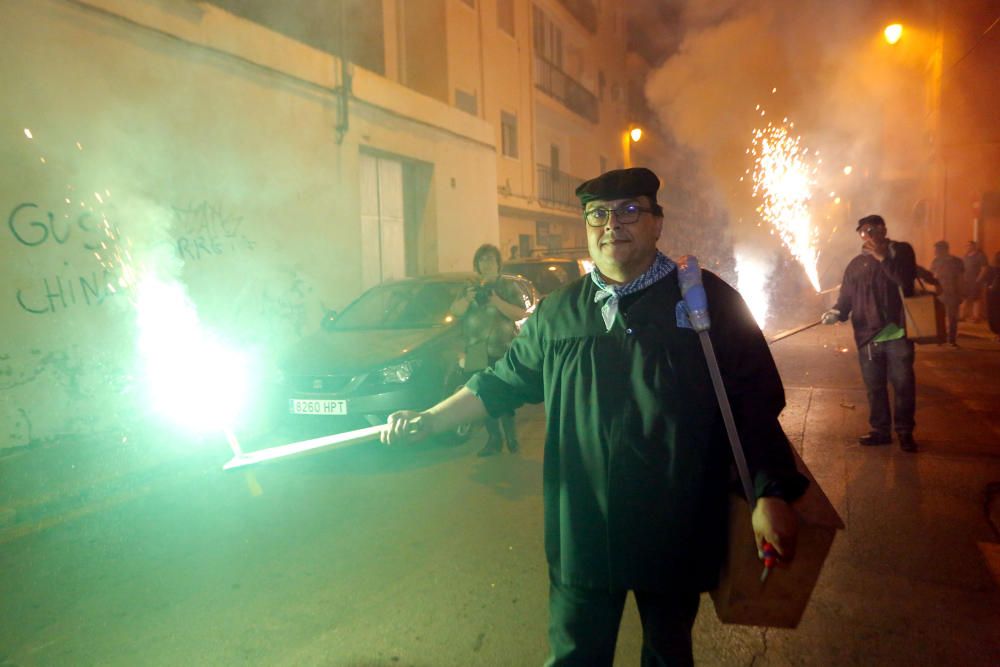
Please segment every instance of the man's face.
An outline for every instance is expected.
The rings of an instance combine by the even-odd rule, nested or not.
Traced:
[[[656,251],[656,243],[660,236],[662,228],[662,217],[656,217],[649,211],[652,207],[648,196],[611,200],[594,200],[586,204],[585,217],[598,209],[605,209],[603,225],[595,226],[588,222],[586,226],[589,252],[596,265],[605,276],[612,277],[649,261]],[[638,213],[634,223],[623,222],[622,217],[626,220]]]
[[[935,255],[938,257],[943,257],[947,255],[949,250],[946,246],[940,246],[936,245],[934,249],[935,249]]]
[[[886,239],[886,229],[885,225],[867,223],[858,229],[858,233],[863,241],[873,240],[878,243]]]

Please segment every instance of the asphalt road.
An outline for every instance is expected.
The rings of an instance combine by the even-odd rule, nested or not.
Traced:
[[[260,495],[242,472],[221,473],[224,450],[217,461],[201,459],[166,479],[147,479],[126,495],[0,543],[0,665],[541,665],[546,655],[547,582],[542,549],[541,504],[541,434],[545,421],[539,408],[519,412],[523,451],[518,456],[474,457],[484,435],[456,448],[431,443],[403,451],[367,446],[274,464],[254,472]],[[860,448],[853,438],[866,429],[864,401],[848,327],[816,328],[774,346],[787,389],[786,431],[848,525],[838,537],[803,622],[795,631],[720,625],[706,596],[695,629],[695,659],[705,665],[1000,665],[1000,596],[977,545],[999,541],[984,511],[984,488],[1000,477],[1000,345],[964,350],[922,349],[918,369],[918,434],[923,450],[914,456],[892,447]],[[642,632],[630,600],[623,623],[616,664],[637,665]]]

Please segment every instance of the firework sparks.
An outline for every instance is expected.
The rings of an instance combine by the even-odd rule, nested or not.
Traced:
[[[231,429],[246,400],[247,361],[240,352],[233,350],[203,328],[195,306],[180,283],[175,279],[162,277],[156,268],[138,259],[149,254],[148,249],[134,247],[132,242],[108,216],[108,212],[100,211],[101,220],[95,227],[105,235],[92,253],[103,269],[107,292],[125,297],[135,309],[138,331],[138,345],[154,409],[191,430],[223,429],[232,447],[235,439]],[[95,198],[105,205],[104,198],[95,191]],[[110,199],[111,191],[105,190],[105,197]]]
[[[809,206],[816,183],[816,167],[813,163],[816,154],[809,156],[809,149],[802,146],[800,137],[791,133],[795,126],[785,118],[780,124],[769,122],[766,127],[754,130],[752,144],[748,151],[754,161],[752,172],[753,197],[762,200],[757,210],[762,219],[768,223],[798,262],[802,265],[809,280],[818,293],[820,289],[817,266],[818,259],[817,233],[812,224]]]
[[[750,257],[738,249],[735,254],[738,282],[737,288],[750,310],[759,327],[763,329],[766,323],[769,307],[769,296],[766,288],[767,268],[765,264]]]

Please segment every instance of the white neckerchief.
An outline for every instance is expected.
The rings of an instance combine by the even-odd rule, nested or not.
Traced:
[[[619,303],[621,298],[638,291],[662,279],[676,268],[676,264],[657,250],[653,263],[642,275],[630,282],[623,285],[607,285],[596,268],[589,273],[598,290],[594,298],[595,303],[604,302],[601,308],[601,313],[608,332],[610,331],[614,323],[618,310]]]

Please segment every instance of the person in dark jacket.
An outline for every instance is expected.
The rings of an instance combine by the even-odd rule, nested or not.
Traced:
[[[643,626],[643,665],[693,665],[691,632],[701,593],[715,587],[725,548],[732,457],[705,358],[682,304],[676,264],[656,249],[664,218],[655,198],[660,180],[646,168],[610,171],[578,187],[594,271],[550,293],[529,318],[501,361],[472,378],[461,391],[423,413],[404,411],[392,414],[383,441],[390,444],[436,432],[484,413],[500,415],[521,404],[544,402],[547,414],[543,475],[545,546],[550,578],[550,665],[612,665],[623,606],[629,589],[635,594]],[[782,384],[765,339],[740,295],[711,272],[702,272],[713,324],[710,331],[758,497],[752,520],[759,546],[765,538],[788,560],[793,554],[798,518],[788,503],[803,494],[808,481],[797,471],[789,442],[777,419],[785,404]]]
[[[987,280],[987,313],[988,325],[991,331],[995,336],[995,341],[1000,341],[1000,252],[997,252],[994,257],[993,265]]]
[[[957,347],[957,332],[960,306],[962,301],[964,265],[962,259],[950,254],[950,247],[948,241],[942,240],[934,243],[935,255],[931,265],[931,271],[939,287],[938,299],[942,302],[945,307],[947,323],[947,343],[953,347]]]
[[[905,319],[901,294],[912,297],[916,267],[915,255],[911,244],[888,239],[885,221],[880,215],[870,215],[858,220],[857,231],[863,241],[862,252],[848,264],[842,282],[839,297],[833,309],[824,313],[822,320],[826,325],[851,319],[863,378],[867,391],[871,432],[857,439],[861,445],[870,446],[890,444],[893,427],[903,451],[914,452],[917,448],[913,435],[915,424],[915,401],[914,344],[906,338]],[[887,383],[892,383],[894,394],[894,411],[890,412]]]

